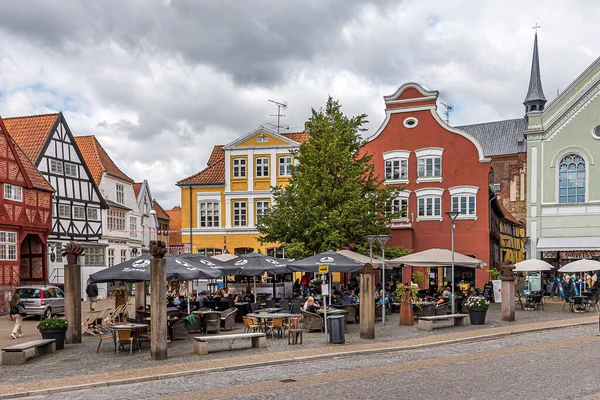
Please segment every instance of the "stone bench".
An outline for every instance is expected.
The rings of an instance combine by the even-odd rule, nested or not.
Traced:
[[[230,351],[235,340],[249,338],[252,340],[252,347],[259,348],[267,348],[266,339],[266,334],[262,332],[253,332],[251,333],[246,333],[222,335],[202,336],[194,337],[194,353],[201,355],[205,355],[208,354],[208,342],[211,341],[226,340],[230,341],[229,346]]]
[[[453,319],[454,323],[454,326],[465,326],[465,320],[468,315],[466,314],[452,314],[448,315],[428,316],[423,317],[419,317],[418,322],[418,329],[421,330],[432,331],[436,327],[433,322],[443,321]]]
[[[56,352],[56,339],[40,339],[3,348],[2,351],[2,365],[21,365],[25,364],[27,359],[42,354],[48,354]]]

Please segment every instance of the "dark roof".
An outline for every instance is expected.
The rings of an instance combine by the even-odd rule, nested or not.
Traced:
[[[534,45],[531,70],[530,79],[528,90],[524,103],[539,101],[545,103],[546,101],[545,95],[544,95],[541,81],[538,50],[537,32],[534,38]]]
[[[526,145],[523,132],[527,129],[527,121],[523,118],[460,126],[455,127],[464,131],[473,136],[482,145],[485,157],[526,152]]]
[[[126,210],[132,210],[128,207],[123,205],[112,201],[107,199],[105,199],[106,203],[111,207],[118,208]]]

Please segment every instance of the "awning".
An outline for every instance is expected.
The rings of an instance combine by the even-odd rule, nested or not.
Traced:
[[[600,237],[552,237],[550,238],[539,238],[537,243],[536,250],[541,251],[563,251],[586,250],[600,250]]]

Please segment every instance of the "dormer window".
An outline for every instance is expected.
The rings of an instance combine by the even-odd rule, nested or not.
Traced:
[[[385,166],[385,180],[387,184],[400,183],[408,183],[408,159],[411,151],[401,150],[395,150],[393,151],[385,152],[383,155]]]
[[[116,186],[116,202],[120,204],[124,204],[124,185],[122,184],[117,183]]]

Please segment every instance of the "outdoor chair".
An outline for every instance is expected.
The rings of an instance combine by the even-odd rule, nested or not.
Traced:
[[[108,323],[113,324],[120,322],[122,311],[125,307],[125,305],[119,305],[121,306],[117,306],[113,312],[109,314],[110,315],[106,318],[108,319]]]
[[[347,312],[345,316],[345,322],[348,323],[357,323],[357,307],[353,305],[347,305],[343,306],[343,308]]]
[[[382,306],[380,305],[376,305],[375,310],[375,321],[381,321],[382,319]]]
[[[532,294],[531,298],[531,302],[534,308],[539,309],[541,306],[542,310],[544,310],[543,299],[543,295],[539,293],[535,293],[537,294]]]
[[[519,290],[515,291],[515,302],[518,302],[521,308],[522,309],[524,310],[525,309],[522,296]]]
[[[201,307],[197,310],[201,312],[202,311],[211,311],[211,308],[207,307]]]
[[[568,310],[571,311],[572,307],[572,299],[570,295],[565,294],[564,299],[564,301],[562,309],[564,312],[565,306],[569,305],[568,306]]]
[[[180,318],[172,324],[172,340],[186,340],[190,339],[187,328],[186,324],[188,324],[188,321],[184,318]]]
[[[237,313],[237,308],[233,307],[226,310],[221,313],[221,329],[226,330],[231,330],[236,328],[235,322],[235,318]]]
[[[281,300],[279,303],[279,307],[283,309],[282,311],[287,313],[288,312],[290,311],[290,302],[287,300]]]
[[[132,355],[133,344],[134,342],[134,338],[132,335],[132,330],[130,329],[118,329],[120,330],[116,330],[116,335],[115,342],[116,340],[115,348],[116,346],[116,351],[118,354],[118,349],[128,343],[129,344],[130,356]]]
[[[188,332],[188,333],[192,333],[201,332],[202,330],[202,320],[200,317],[193,314],[188,314],[190,315],[182,315],[182,318],[186,320],[186,328]]]
[[[98,334],[98,328],[97,330],[98,322],[98,316],[100,315],[101,311],[93,311],[88,314],[88,315],[85,320],[85,321],[82,322],[82,326],[83,334],[89,334],[94,336]]]
[[[244,333],[253,332],[255,332],[260,329],[260,325],[256,319],[251,317],[243,316],[243,321],[245,326]]]
[[[312,331],[316,330],[323,331],[323,318],[317,314],[305,311],[301,311],[303,319],[303,329],[306,331]]]
[[[174,310],[170,311],[167,311],[167,317],[170,318],[176,317],[179,318],[181,313],[179,310]]]
[[[596,292],[594,292],[593,296],[589,299],[587,300],[585,305],[586,305],[588,311],[592,308],[594,308],[596,310],[600,309],[598,304],[600,299],[600,293]]]
[[[266,333],[267,335],[270,333],[272,337],[273,340],[274,338],[274,333],[276,329],[278,331],[278,335],[279,337],[283,337],[283,318],[273,318],[272,320],[268,321],[267,322],[266,326],[268,330]]]
[[[219,312],[210,312],[206,314],[205,324],[205,332],[207,333],[210,331],[219,333],[220,332],[221,320],[221,313]]]
[[[101,344],[104,340],[109,340],[114,343],[114,335],[111,329],[103,325],[99,325],[98,328],[98,333],[99,341],[97,349],[97,353],[99,353],[99,351]],[[115,346],[115,353],[116,351],[116,344]]]
[[[259,309],[259,304],[257,303],[251,303],[251,309],[253,313],[255,312],[257,312],[255,311]]]
[[[274,299],[271,299],[266,301],[266,308],[272,308],[276,307],[276,303]]]
[[[448,305],[451,303],[445,302],[447,303],[438,304],[436,305],[435,310],[434,312],[436,316],[443,315],[447,315]]]
[[[573,312],[578,311],[583,309],[585,312],[584,300],[581,296],[575,296],[571,298],[570,305],[570,311]]]
[[[300,320],[300,317],[293,317],[289,319],[288,330],[288,344],[302,344],[302,336],[303,330],[298,328]],[[300,339],[298,342],[298,338]]]
[[[291,313],[299,313],[303,305],[303,301],[301,300],[294,300],[292,304],[291,305]]]
[[[422,305],[421,308],[415,307],[414,310],[414,317],[418,319],[419,317],[434,316],[435,314],[437,304],[425,304],[427,305]]]

